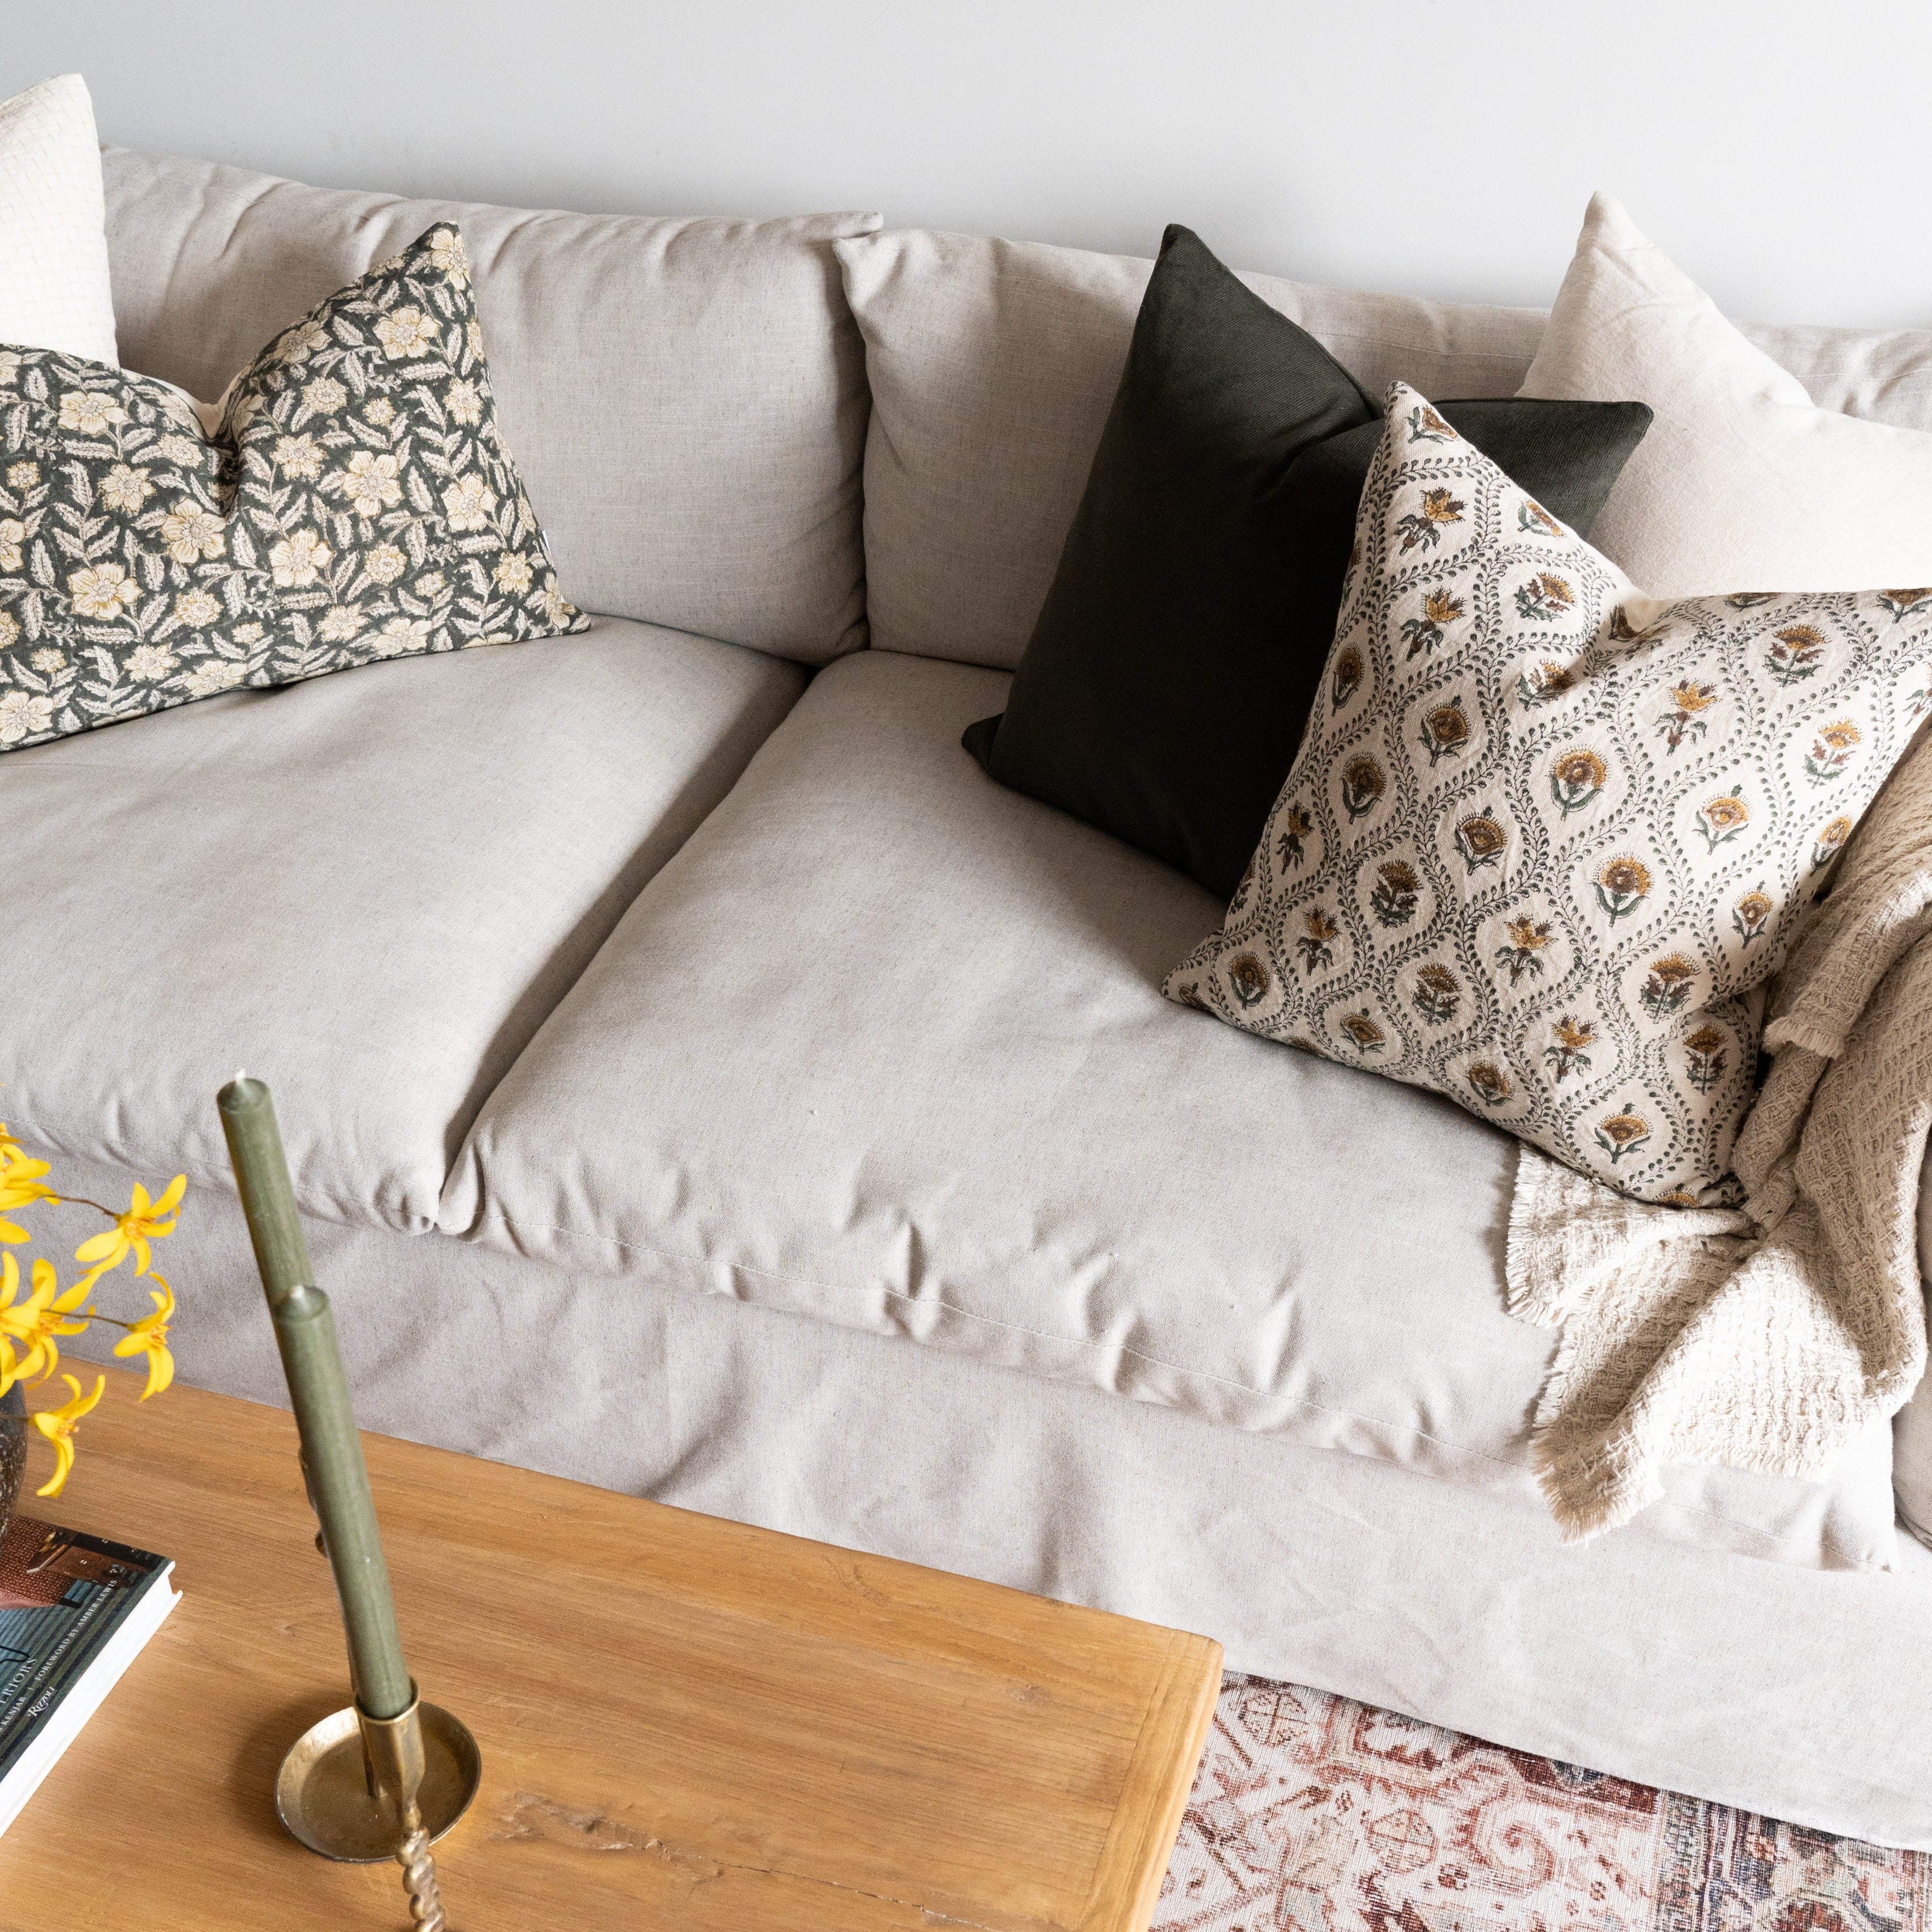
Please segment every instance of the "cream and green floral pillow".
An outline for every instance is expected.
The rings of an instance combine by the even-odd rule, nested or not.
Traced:
[[[0,347],[0,750],[34,743],[239,688],[276,686],[388,658],[580,632],[587,622],[564,598],[519,476],[499,436],[462,236],[446,224],[322,304],[271,344],[232,385],[213,440],[206,439],[189,399],[165,383],[52,351]]]
[[[1357,540],[1322,699],[1225,925],[1167,978],[1166,992],[1243,1028],[1438,1092],[1637,1198],[1684,1204],[1724,1196],[1732,1139],[1753,1093],[1764,985],[1829,878],[1833,862],[1932,703],[1932,587],[1653,602],[1449,427],[1421,397],[1398,383],[1358,517]]]

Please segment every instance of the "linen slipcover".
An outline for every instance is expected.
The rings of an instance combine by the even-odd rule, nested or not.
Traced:
[[[908,230],[848,238],[836,244],[848,298],[864,337],[874,414],[866,450],[866,538],[871,638],[876,646],[1011,669],[1018,663],[1051,581],[1118,381],[1151,261],[979,236]],[[1521,387],[1542,336],[1546,313],[1340,290],[1246,274],[1246,284],[1318,338],[1373,395],[1399,378],[1436,399],[1512,395]],[[1932,430],[1932,333],[1746,326],[1746,336],[1802,380],[1816,404],[1909,428]]]
[[[104,1161],[154,1179],[184,1170],[195,1186],[233,1186],[213,1096],[240,1064],[268,1079],[278,1096],[298,1200],[308,1214],[418,1228],[432,1222],[448,1164],[475,1109],[643,884],[722,796],[803,684],[798,668],[738,646],[602,619],[585,635],[379,664],[266,692],[237,692],[5,756],[9,917],[1,928],[0,1118],[42,1148]]]
[[[314,1226],[310,1246],[333,1303],[364,1426],[1220,1637],[1232,1667],[1327,1687],[1499,1742],[1840,1833],[1932,1850],[1932,1555],[1907,1543],[1892,1574],[1825,1574],[1696,1547],[1698,1518],[1666,1502],[1618,1535],[1581,1550],[1559,1548],[1536,1497],[1468,1491],[1388,1464],[1214,1426],[1192,1416],[828,1323],[637,1278],[570,1271],[440,1235]],[[286,1395],[239,1206],[230,1193],[196,1190],[170,1245],[184,1312],[174,1336],[184,1379],[284,1406]],[[67,1167],[70,1185],[105,1197],[113,1172]],[[73,1352],[104,1354],[112,1338],[97,1330]]]
[[[1444,1102],[1238,1034],[1160,999],[1161,974],[1218,916],[1209,895],[1156,860],[988,780],[956,741],[965,723],[1000,706],[1006,680],[982,670],[870,651],[824,670],[718,808],[646,890],[482,1109],[452,1177],[442,1220],[448,1230],[560,1265],[728,1294],[1182,1409],[1222,1425],[1400,1463],[1465,1486],[1534,1494],[1528,1421],[1555,1340],[1504,1313],[1502,1256],[1516,1143]],[[1878,1425],[1815,1484],[1700,1467],[1672,1470],[1668,1496],[1705,1543],[1830,1568],[1882,1565],[1894,1551],[1888,1429]]]
[[[569,596],[581,607],[699,633],[815,663],[864,643],[859,465],[868,408],[860,344],[842,298],[830,243],[877,228],[878,215],[839,213],[761,221],[585,215],[314,188],[216,164],[109,148],[104,152],[109,244],[122,360],[210,400],[275,333],[440,220],[458,224],[467,244],[503,436],[524,474]]]

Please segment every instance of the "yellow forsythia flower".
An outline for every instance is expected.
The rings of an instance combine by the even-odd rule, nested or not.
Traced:
[[[143,1400],[165,1390],[170,1384],[174,1371],[174,1362],[167,1347],[168,1327],[176,1306],[170,1286],[156,1273],[149,1278],[160,1284],[159,1291],[150,1290],[156,1312],[131,1324],[128,1333],[115,1345],[112,1353],[118,1358],[144,1354],[147,1358],[148,1381],[140,1400]]]
[[[35,1492],[38,1497],[50,1498],[58,1496],[74,1463],[75,1454],[73,1438],[77,1422],[98,1404],[104,1390],[105,1376],[98,1376],[92,1394],[83,1396],[79,1381],[70,1374],[62,1377],[74,1391],[72,1399],[58,1409],[35,1413],[31,1418],[35,1426],[52,1445],[57,1458],[55,1474]]]

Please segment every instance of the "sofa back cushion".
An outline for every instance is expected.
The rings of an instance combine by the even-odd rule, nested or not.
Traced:
[[[837,213],[771,220],[593,217],[312,188],[214,164],[108,148],[103,158],[116,322],[125,364],[212,398],[277,331],[441,220],[459,223],[474,264],[478,303],[506,443],[516,452],[565,583],[585,608],[703,634],[808,662],[823,662],[864,643],[860,468],[867,410],[862,348],[841,293],[831,244],[875,230],[877,215]]]
[[[865,454],[865,535],[870,638],[874,646],[1010,669],[1018,664],[1052,578],[1123,368],[1150,261],[982,237],[897,230],[842,240],[836,245],[848,298],[864,338],[874,416]],[[1375,395],[1396,379],[1444,400],[1513,395],[1525,378],[1544,328],[1544,311],[1438,302],[1243,274],[1247,285],[1315,336]],[[1799,377],[1819,405],[1912,428],[1932,429],[1932,332],[1747,327],[1747,336]]]

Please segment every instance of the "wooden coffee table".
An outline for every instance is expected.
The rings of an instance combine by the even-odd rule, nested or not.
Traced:
[[[995,1932],[1136,1932],[1148,1924],[1202,1749],[1220,1682],[1220,1646],[1210,1640],[392,1439],[365,1438],[410,1660],[424,1695],[464,1719],[483,1753],[482,1789],[436,1854],[452,1932],[575,1928],[857,1932],[963,1924]],[[80,1466],[51,1516],[174,1556],[183,1600],[0,1843],[0,1924],[57,1932],[87,1924],[196,1932],[220,1928],[406,1928],[408,1918],[395,1868],[336,1865],[297,1847],[274,1817],[271,1788],[281,1754],[306,1726],[347,1700],[341,1629],[299,1480],[292,1420],[279,1410],[182,1388],[136,1409],[136,1378],[119,1373],[81,1432]]]

